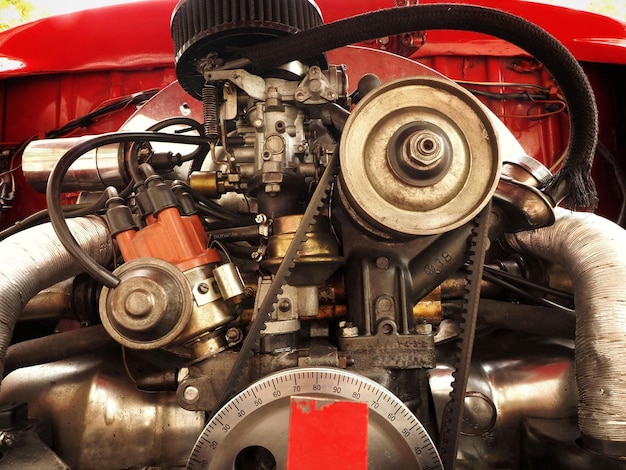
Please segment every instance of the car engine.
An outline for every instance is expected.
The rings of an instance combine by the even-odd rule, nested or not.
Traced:
[[[594,92],[585,71],[567,48],[546,30],[519,16],[498,9],[454,3],[405,4],[327,23],[313,0],[181,0],[171,14],[176,80],[142,99],[119,129],[76,136],[64,131],[31,139],[2,155],[19,156],[25,185],[45,195],[45,208],[0,230],[0,355],[2,359],[0,463],[5,468],[66,469],[400,469],[625,468],[626,447],[626,388],[621,357],[626,341],[626,237],[622,218],[595,215],[598,199],[591,171],[595,155],[608,152],[597,144],[599,123]],[[433,31],[458,30],[491,35],[525,51],[516,65],[542,82],[473,82],[450,78],[427,60],[409,59]],[[538,130],[563,139],[562,157],[550,168],[524,148],[528,134]],[[529,127],[521,130],[511,112],[524,112]]]

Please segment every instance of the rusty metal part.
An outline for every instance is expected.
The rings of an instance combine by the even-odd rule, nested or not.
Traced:
[[[320,285],[343,263],[343,258],[339,256],[339,249],[338,244],[331,230],[328,218],[319,216],[307,235],[307,240],[302,246],[299,258],[290,277],[290,285]],[[286,253],[298,227],[302,220],[303,216],[298,214],[281,217],[275,220],[273,226],[273,235],[269,238],[267,251],[268,259],[261,264],[273,273],[277,269]]]
[[[241,373],[245,369],[253,350],[260,338],[260,335],[281,291],[281,287],[289,278],[295,264],[299,257],[299,251],[306,240],[310,227],[314,223],[326,201],[332,186],[338,167],[338,158],[335,153],[331,158],[312,196],[299,226],[294,235],[292,240],[276,273],[269,289],[262,303],[256,312],[240,351],[217,402],[219,406],[212,410],[212,416],[235,394],[242,381]]]
[[[399,334],[396,323],[391,320],[380,322],[376,334],[367,336],[358,336],[358,328],[355,335],[340,335],[338,339],[340,349],[345,352],[347,357],[358,369],[367,370],[373,368],[398,368],[403,369],[426,368],[433,368],[435,364],[434,337],[431,330],[420,330],[416,327],[417,334]]]
[[[419,301],[413,308],[413,316],[416,322],[423,321],[431,323],[435,322],[437,323],[441,321],[443,313],[442,302],[442,289],[440,285]]]

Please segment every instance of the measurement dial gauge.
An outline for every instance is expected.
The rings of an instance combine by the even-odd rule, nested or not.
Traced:
[[[369,405],[368,434],[368,469],[415,469],[428,470],[443,469],[439,455],[432,441],[420,422],[400,400],[379,384],[369,379],[344,370],[322,367],[313,367],[287,370],[272,374],[251,385],[232,399],[213,417],[199,437],[187,463],[187,470],[214,470],[251,468],[240,463],[254,451],[256,460],[263,459],[278,470],[286,470],[289,426],[290,398],[296,395],[363,402]]]

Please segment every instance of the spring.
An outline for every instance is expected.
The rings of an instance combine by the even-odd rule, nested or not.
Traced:
[[[206,83],[202,90],[202,95],[203,111],[205,135],[210,142],[217,142],[220,136],[218,111],[217,88],[215,85]]]

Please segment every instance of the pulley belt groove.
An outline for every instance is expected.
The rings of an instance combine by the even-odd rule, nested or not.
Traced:
[[[488,234],[489,225],[488,221],[491,207],[491,201],[472,222],[474,226],[472,230],[466,279],[468,287],[468,291],[465,296],[461,316],[460,332],[456,345],[456,352],[453,365],[455,370],[453,374],[452,390],[450,394],[450,399],[445,408],[441,428],[439,449],[445,470],[453,470],[456,457],[463,416],[465,394],[468,381],[480,295],[480,288],[484,264],[485,253],[488,248],[489,239]]]
[[[266,294],[249,327],[248,332],[222,392],[219,402],[212,411],[210,418],[227,403],[230,398],[243,388],[242,379],[254,347],[258,343],[261,334],[279,296],[282,292],[282,286],[288,279],[299,257],[299,252],[306,241],[310,226],[314,224],[331,190],[338,167],[338,157],[336,151],[331,158],[313,194],[300,223]]]

